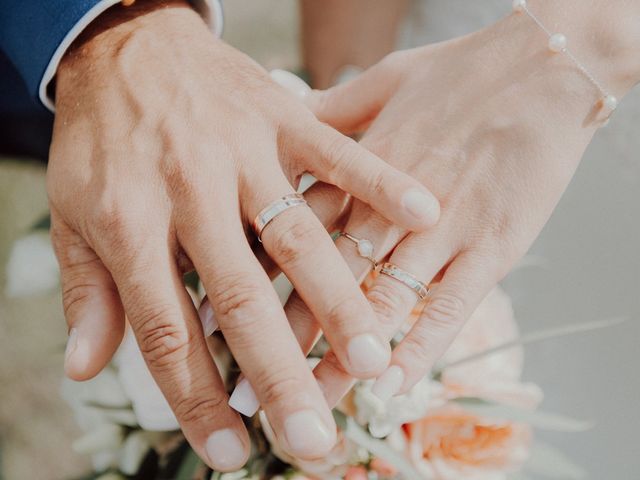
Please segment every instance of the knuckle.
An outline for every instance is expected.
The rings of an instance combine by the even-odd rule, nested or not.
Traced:
[[[322,361],[324,368],[328,370],[333,373],[332,376],[337,377],[341,376],[345,376],[352,377],[345,369],[334,352],[335,351],[331,350],[323,357]]]
[[[334,140],[329,148],[327,149],[324,168],[326,169],[326,173],[329,178],[336,182],[345,177],[351,169],[354,159],[354,147],[355,141],[347,137]]]
[[[433,297],[426,307],[424,313],[424,317],[431,325],[449,327],[460,325],[464,321],[465,303],[458,294],[450,292],[440,292]]]
[[[405,308],[401,295],[394,291],[394,289],[387,285],[375,284],[367,293],[367,298],[372,305],[375,311],[378,315],[379,320],[393,325],[395,318],[400,315]]]
[[[258,384],[262,393],[262,400],[268,405],[292,405],[292,399],[305,391],[303,382],[292,373],[280,370],[281,371],[266,371],[261,374],[258,379]]]
[[[225,408],[225,398],[219,394],[213,397],[189,394],[180,398],[175,404],[174,409],[174,413],[181,423],[191,424],[195,423],[202,424],[215,423],[220,416],[220,410]]]
[[[402,349],[405,356],[410,359],[412,364],[419,368],[418,366],[423,366],[427,369],[431,367],[430,363],[434,361],[433,356],[434,351],[438,348],[438,340],[451,328],[436,324],[431,324],[423,319],[415,324],[410,333],[402,342]]]
[[[223,318],[232,319],[234,324],[240,322],[244,325],[245,322],[249,322],[263,313],[264,310],[261,299],[264,298],[264,289],[257,283],[247,278],[248,275],[237,274],[232,276],[223,276],[219,279],[224,288],[220,288],[214,293],[209,295],[209,299],[212,304],[216,306],[216,312]]]
[[[385,173],[381,170],[377,170],[370,175],[367,180],[367,191],[371,192],[373,199],[377,196],[383,195],[385,191],[386,182]]]
[[[179,307],[172,305],[157,305],[148,308],[135,317],[135,322],[140,349],[152,369],[165,369],[174,365],[176,361],[183,361],[189,354],[190,335],[186,329],[178,320],[181,314]]]
[[[66,318],[69,320],[74,317],[75,312],[78,309],[88,301],[92,295],[93,291],[93,285],[75,284],[68,287],[63,288],[62,294],[63,310]]]
[[[301,218],[301,221],[293,221],[289,224],[278,229],[273,228],[273,239],[270,243],[271,247],[270,249],[280,265],[282,267],[298,264],[300,260],[306,257],[309,252],[309,245],[316,244],[316,225]],[[294,216],[291,215],[292,221]]]
[[[329,325],[339,331],[346,331],[352,323],[354,319],[361,318],[363,309],[362,304],[352,297],[347,297],[337,300],[334,304],[330,306],[327,312],[326,319]]]

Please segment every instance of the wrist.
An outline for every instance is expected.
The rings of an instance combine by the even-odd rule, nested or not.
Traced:
[[[64,85],[72,83],[80,75],[84,81],[90,75],[95,74],[99,77],[107,69],[106,74],[115,75],[116,71],[109,70],[115,61],[129,55],[137,55],[142,58],[153,55],[167,46],[167,41],[174,46],[184,45],[185,49],[194,48],[213,39],[201,18],[191,7],[187,0],[146,0],[137,2],[129,7],[118,5],[109,9],[87,27],[71,46],[63,57],[58,68],[56,90],[60,90]],[[148,48],[135,48],[142,44]]]

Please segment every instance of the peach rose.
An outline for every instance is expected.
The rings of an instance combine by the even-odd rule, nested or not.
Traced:
[[[474,397],[522,408],[535,408],[542,400],[542,393],[539,387],[534,384],[521,382],[524,356],[523,346],[516,346],[449,369],[445,370],[441,379],[444,390],[445,399],[459,397]],[[446,364],[502,344],[520,336],[510,299],[502,289],[496,287],[479,306],[470,318],[444,356],[442,362]]]
[[[454,406],[447,406],[432,413],[421,420],[404,426],[403,431],[407,443],[406,448],[416,468],[428,478],[478,480],[501,480],[507,477],[508,473],[518,470],[527,459],[531,437],[530,427],[524,425],[483,419]]]
[[[343,480],[368,480],[368,475],[367,471],[364,467],[360,466],[352,466],[348,468]]]
[[[371,460],[370,465],[371,470],[375,472],[379,475],[384,478],[391,478],[397,476],[397,471],[396,467],[385,460],[376,457]]]

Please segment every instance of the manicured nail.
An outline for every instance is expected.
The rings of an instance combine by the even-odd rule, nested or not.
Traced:
[[[72,328],[69,333],[69,336],[65,352],[64,369],[68,376],[71,373],[81,373],[85,371],[89,361],[89,352],[83,342],[77,328]]]
[[[288,71],[279,69],[275,69],[270,72],[271,78],[280,85],[288,90],[302,100],[311,92],[311,88],[306,82],[296,75]]]
[[[205,444],[205,450],[211,464],[216,469],[224,471],[232,471],[241,468],[245,462],[246,454],[245,456],[244,447],[238,435],[231,429],[223,429],[214,432],[209,436]]]
[[[418,219],[431,225],[437,223],[440,213],[439,203],[434,196],[427,192],[415,189],[406,192],[402,198],[402,205],[410,214]]]
[[[372,393],[385,402],[389,400],[399,391],[403,384],[405,376],[402,368],[396,365],[391,366],[377,379],[372,388]]]
[[[351,373],[364,375],[371,374],[375,374],[381,371],[388,365],[390,357],[390,350],[389,346],[384,344],[378,337],[372,334],[361,334],[351,339],[348,345],[348,358],[351,368]]]
[[[335,443],[335,432],[330,431],[317,413],[312,410],[301,410],[287,417],[284,423],[285,434],[287,442],[289,446],[289,453],[295,456],[300,456],[306,458],[325,455],[332,449]]]
[[[230,398],[228,403],[233,409],[246,416],[251,417],[258,411],[260,404],[252,387],[246,378],[243,378],[236,386]]]
[[[218,323],[215,317],[215,315],[210,303],[206,298],[200,306],[198,312],[203,329],[205,337],[211,336],[218,328]]]

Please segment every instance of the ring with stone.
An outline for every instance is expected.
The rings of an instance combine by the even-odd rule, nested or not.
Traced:
[[[346,238],[355,244],[357,252],[359,256],[368,260],[372,263],[374,270],[377,269],[378,264],[374,257],[374,248],[373,244],[370,240],[366,239],[360,239],[346,232],[340,232],[340,236],[342,236]]]
[[[415,292],[422,301],[427,297],[429,290],[426,284],[418,279],[414,276],[394,264],[388,262],[383,264],[380,270],[380,273],[391,277],[399,281],[404,284]]]
[[[291,193],[283,196],[268,205],[256,215],[253,226],[259,241],[262,242],[262,232],[269,223],[279,215],[290,208],[302,205],[308,205],[302,194],[296,193]]]

